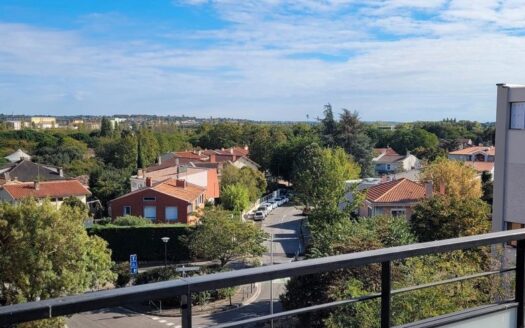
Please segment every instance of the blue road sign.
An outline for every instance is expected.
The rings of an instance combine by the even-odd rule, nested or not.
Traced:
[[[137,255],[135,254],[131,254],[130,257],[130,273],[133,274],[138,274],[138,262]]]

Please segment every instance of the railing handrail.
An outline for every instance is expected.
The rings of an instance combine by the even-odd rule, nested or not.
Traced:
[[[326,257],[260,267],[205,275],[129,287],[94,292],[77,295],[0,307],[0,324],[22,322],[71,314],[135,302],[147,299],[156,299],[188,294],[194,292],[235,286],[250,283],[301,275],[319,273],[360,266],[375,263],[380,263],[412,257],[502,243],[517,240],[525,240],[525,229],[513,230],[421,243]]]

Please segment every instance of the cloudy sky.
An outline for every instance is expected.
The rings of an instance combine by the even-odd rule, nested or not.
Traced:
[[[245,0],[0,0],[0,112],[7,114],[110,114],[135,113],[246,118],[260,120],[303,120],[321,115],[323,105],[329,102],[336,108],[356,109],[365,120],[391,120],[395,121],[438,120],[447,117],[488,121],[495,120],[496,82],[525,83],[525,0],[515,0]]]

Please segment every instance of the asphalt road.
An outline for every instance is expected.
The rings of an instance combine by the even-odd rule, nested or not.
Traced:
[[[274,209],[264,221],[256,223],[263,229],[274,237],[273,248],[273,259],[275,264],[288,262],[292,260],[297,251],[301,252],[303,247],[300,236],[301,223],[304,218],[299,210],[291,206],[285,206]],[[166,317],[147,315],[134,312],[122,307],[99,310],[75,315],[68,319],[67,326],[71,328],[87,327],[92,328],[113,327],[118,328],[153,327],[180,327],[180,317]],[[261,293],[254,302],[241,308],[209,315],[193,316],[193,327],[206,327],[221,323],[235,321],[268,314],[270,313],[270,282],[261,282]],[[274,313],[281,311],[281,307],[277,297],[284,291],[286,279],[273,280]],[[267,241],[268,252],[263,257],[263,263],[271,266],[271,242]]]

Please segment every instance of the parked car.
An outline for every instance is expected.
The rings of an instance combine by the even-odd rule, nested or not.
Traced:
[[[257,210],[255,213],[253,220],[256,221],[260,221],[264,220],[266,215],[265,215],[264,211]]]
[[[274,209],[278,207],[279,206],[278,202],[274,199],[270,200],[269,199],[268,204],[272,205],[271,206],[273,210]]]
[[[265,216],[270,213],[271,208],[266,204],[261,204],[257,209],[256,211],[261,211],[263,212]]]

